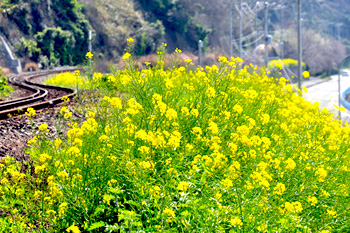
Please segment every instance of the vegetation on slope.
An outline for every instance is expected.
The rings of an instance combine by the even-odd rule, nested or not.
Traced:
[[[197,21],[194,16],[195,14],[193,10],[188,7],[188,1],[170,1],[154,0],[150,1],[144,0],[137,0],[142,5],[143,10],[150,13],[148,20],[158,19],[162,22],[166,30],[167,37],[166,38],[171,50],[172,48],[174,51],[176,47],[180,47],[187,51],[193,51],[197,50],[198,44],[198,40],[203,40],[207,45],[208,41],[207,35],[212,31],[201,24]]]
[[[115,58],[120,56],[124,53],[124,49],[126,45],[126,39],[132,37],[136,39],[135,43],[137,55],[142,55],[156,52],[157,47],[163,42],[165,31],[164,27],[161,21],[148,22],[144,17],[141,11],[136,9],[134,2],[129,0],[122,0],[118,1],[110,0],[81,0],[80,2],[86,6],[84,13],[89,20],[96,33],[94,37],[93,44],[94,50],[108,58],[113,57]]]
[[[88,30],[92,28],[82,13],[83,6],[79,4],[76,0],[51,0],[49,1],[9,0],[10,7],[1,15],[2,18],[0,27],[1,31],[12,43],[15,41],[17,55],[21,57],[26,57],[31,60],[36,62],[40,62],[45,66],[70,65],[82,63],[88,46]]]

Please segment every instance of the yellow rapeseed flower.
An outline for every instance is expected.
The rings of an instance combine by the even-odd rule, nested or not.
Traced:
[[[70,118],[72,114],[72,112],[67,112],[64,114],[64,118],[67,120],[70,119]]]
[[[63,96],[61,99],[62,101],[67,102],[69,101],[69,98],[67,96]]]
[[[286,169],[291,170],[293,170],[296,166],[296,164],[293,159],[289,158],[285,161],[286,165]]]
[[[325,178],[327,175],[327,171],[322,167],[321,167],[317,169],[315,173],[316,177],[317,175],[319,179],[318,178],[319,182],[324,182]]]
[[[56,215],[56,211],[52,210],[48,210],[45,212],[49,215]]]
[[[49,154],[44,153],[42,154],[40,154],[39,158],[39,162],[43,164],[45,162],[48,160],[52,159],[52,156],[47,155]]]
[[[206,95],[209,97],[215,97],[216,93],[215,89],[213,87],[209,86],[208,87],[206,91]]]
[[[233,107],[233,111],[239,113],[237,114],[241,114],[243,110],[243,108],[238,104],[237,104]]]
[[[337,213],[336,211],[332,210],[327,210],[327,214],[331,216],[331,217],[335,217]]]
[[[25,114],[29,117],[34,117],[36,114],[36,112],[34,108],[28,108],[26,113]]]
[[[190,113],[191,113],[191,115],[195,116],[193,117],[198,117],[199,115],[199,111],[196,109],[192,109]]]
[[[123,60],[126,60],[130,58],[131,56],[132,55],[128,52],[127,52],[123,55],[122,59],[123,57]]]
[[[307,201],[312,205],[310,206],[315,206],[318,202],[317,198],[314,196],[310,197],[308,197]]]
[[[149,154],[150,150],[150,148],[146,146],[142,146],[138,148],[138,152],[139,151],[143,154],[147,154],[145,155]],[[147,165],[147,169],[149,167],[151,167]]]
[[[163,213],[169,217],[175,217],[175,213],[172,209],[166,208],[165,208],[163,212]]]
[[[152,163],[148,161],[143,161],[139,163],[140,166],[146,169],[152,169],[153,167]]]
[[[87,52],[87,54],[85,56],[90,59],[94,56],[93,55],[91,52]]]
[[[44,123],[40,125],[39,128],[40,131],[48,131],[47,127],[48,129],[48,124]]]
[[[179,191],[183,191],[186,192],[187,191],[189,187],[189,183],[187,182],[182,181],[178,184],[177,188]]]
[[[231,180],[227,178],[223,180],[222,179],[221,183],[227,190],[231,188],[232,186],[233,188],[233,184],[232,180]]]
[[[181,53],[182,51],[180,49],[176,48],[175,53]]]
[[[68,232],[76,233],[80,233],[81,231],[80,232],[79,227],[75,226],[75,223],[72,224],[74,225],[72,225],[68,228],[65,230]]]
[[[166,118],[170,120],[175,120],[177,118],[177,114],[176,110],[172,109],[173,108],[168,108],[168,110],[166,112]]]
[[[190,115],[189,110],[187,107],[182,107],[181,110],[182,114],[184,114],[186,116]]]
[[[286,190],[285,185],[282,183],[277,183],[276,187],[274,189],[274,193],[278,195],[283,195],[283,194]]]
[[[98,72],[97,72],[93,74],[93,81],[96,81],[94,82],[102,80],[103,76],[103,74]]]
[[[310,75],[308,71],[304,71],[303,73],[302,71],[302,74],[304,78],[308,78]]]
[[[234,227],[238,226],[239,227],[243,225],[243,223],[239,217],[235,217],[230,219],[230,225],[232,226],[236,226]]]

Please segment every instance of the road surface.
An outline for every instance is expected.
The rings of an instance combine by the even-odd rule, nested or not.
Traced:
[[[305,81],[301,84],[307,86],[308,92],[303,94],[303,97],[313,103],[317,101],[320,103],[320,108],[322,109],[325,107],[330,110],[337,116],[339,111],[333,105],[339,106],[338,89],[338,75],[332,75],[329,81],[320,82],[320,79],[312,79],[309,81]],[[342,94],[346,89],[350,87],[350,76],[344,76],[340,75],[340,93]],[[346,121],[350,122],[350,110],[345,109],[347,110],[341,113],[341,118],[344,122]]]

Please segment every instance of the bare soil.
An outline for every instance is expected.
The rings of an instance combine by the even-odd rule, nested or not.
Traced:
[[[44,123],[48,124],[49,133],[49,137],[52,138],[63,133],[64,132],[57,132],[55,126],[56,120],[58,117],[60,109],[63,105],[63,103],[57,105],[52,108],[48,108],[37,111],[36,116],[31,120],[25,115],[14,116],[8,119],[0,120],[0,157],[7,155],[14,157],[18,160],[29,160],[28,154],[25,153],[25,148],[27,148],[27,142],[39,133],[37,128]]]
[[[51,141],[58,137],[64,138],[69,128],[67,121],[61,120],[60,123],[65,122],[60,126],[59,133],[56,128],[59,118],[64,118],[60,113],[61,106],[68,105],[69,110],[73,113],[72,116],[74,122],[82,122],[85,118],[82,113],[85,110],[83,106],[88,105],[93,101],[98,101],[99,98],[93,98],[91,92],[86,90],[78,91],[78,96],[66,103],[61,103],[54,106],[37,111],[36,115],[33,119],[29,119],[26,115],[13,116],[9,118],[0,121],[0,158],[6,155],[14,157],[18,160],[29,160],[30,156],[26,152],[27,142],[39,133],[38,127],[43,123],[48,124],[49,134],[48,132],[48,137]],[[13,85],[14,90],[6,100],[30,95],[33,93],[31,92]],[[52,89],[53,91],[49,90],[49,94],[50,98],[55,98],[59,96],[62,96],[67,93],[61,91]],[[39,83],[43,81],[43,77],[41,80],[32,80]],[[98,92],[96,92],[97,96],[98,96]]]
[[[82,122],[85,118],[80,112],[81,106],[75,99],[71,99],[68,103],[61,103],[49,108],[42,109],[37,111],[35,117],[31,120],[25,115],[13,116],[7,119],[0,120],[0,158],[6,155],[14,157],[18,160],[29,160],[29,154],[25,152],[27,147],[27,142],[39,133],[38,127],[44,123],[48,124],[49,131],[48,136],[49,140],[53,140],[58,137],[62,138],[62,139],[66,137],[66,132],[69,130],[68,121],[64,120],[62,115],[60,115],[60,109],[66,104],[72,113],[72,118],[74,122]],[[59,131],[55,127],[60,123],[61,125]],[[59,117],[62,120],[59,122]],[[88,91],[82,91],[85,93]],[[85,96],[89,94],[88,92]]]

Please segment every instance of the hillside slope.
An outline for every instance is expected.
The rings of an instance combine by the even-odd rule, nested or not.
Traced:
[[[79,64],[83,62],[88,46],[88,30],[93,30],[93,52],[104,61],[117,62],[120,56],[124,53],[127,38],[132,36],[135,40],[135,55],[143,55],[153,53],[162,42],[168,43],[168,50],[173,51],[176,47],[197,54],[197,41],[203,39],[206,51],[213,49],[228,53],[229,49],[229,16],[230,6],[235,6],[238,0],[218,0],[214,3],[208,0],[179,0],[175,1],[165,0],[2,0],[0,4],[1,8],[0,19],[0,34],[7,38],[17,55],[22,58],[23,62],[32,61],[40,63],[44,66]],[[345,0],[334,1],[308,0],[303,2],[303,23],[305,30],[312,29],[315,34],[323,35],[314,37],[321,42],[325,38],[337,39],[337,29],[340,28],[340,41],[350,48],[350,22],[347,16],[350,6]],[[250,11],[245,9],[243,16],[243,36],[248,39],[244,40],[245,59],[249,62],[254,43],[254,15]],[[289,10],[284,10],[284,28],[295,29],[296,17],[296,3],[284,0],[277,3],[285,6]],[[269,13],[270,22],[269,31],[278,41],[278,32],[281,26],[281,11],[270,8]],[[238,17],[237,10],[233,10],[233,19],[234,56],[238,54]],[[257,14],[258,30],[262,34],[264,19],[264,12],[261,7]],[[294,57],[296,50],[293,46],[293,42],[288,42],[291,46],[286,49],[285,57]],[[244,2],[253,10],[256,0],[248,0]],[[257,43],[263,43],[261,38]],[[329,45],[335,43],[330,40]]]
[[[135,38],[135,55],[143,55],[153,53],[162,42],[168,42],[170,50],[179,47],[186,50],[193,51],[198,39],[204,40],[209,31],[197,24],[185,9],[183,4],[168,2],[169,3],[154,1],[147,5],[145,1],[121,0],[39,0],[34,1],[26,0],[8,0],[0,4],[2,12],[0,16],[0,33],[8,40],[18,56],[23,58],[24,63],[31,61],[41,63],[44,67],[50,66],[80,64],[84,61],[84,57],[88,47],[88,30],[93,30],[93,51],[100,58],[116,60],[124,53],[127,38],[131,37]]]
[[[83,6],[78,4],[75,0],[51,0],[47,1],[13,0],[9,0],[1,5],[2,12],[0,20],[0,32],[11,44],[18,56],[35,62],[39,62],[46,66],[69,65],[82,63],[84,59],[86,50],[88,43],[87,39],[88,31],[91,27],[81,10]]]

